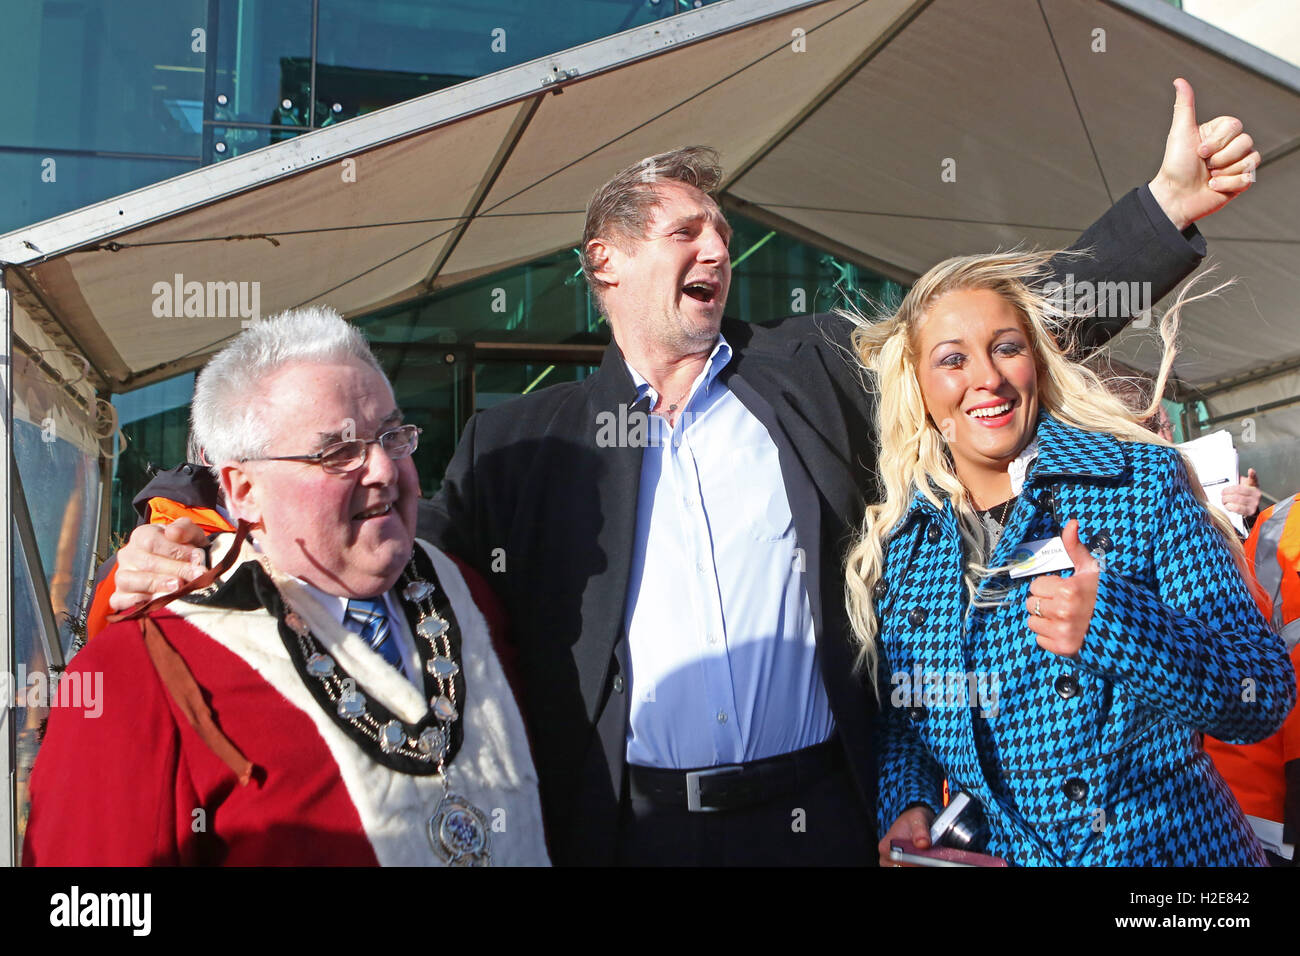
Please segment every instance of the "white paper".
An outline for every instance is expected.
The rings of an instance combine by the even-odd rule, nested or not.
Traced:
[[[1239,483],[1239,463],[1231,433],[1226,430],[1220,430],[1177,446],[1191,462],[1195,475],[1205,491],[1208,503],[1226,515],[1241,535],[1247,534],[1242,516],[1225,508],[1222,501],[1222,494],[1225,489]]]

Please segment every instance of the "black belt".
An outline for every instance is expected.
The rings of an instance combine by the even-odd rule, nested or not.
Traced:
[[[634,797],[694,812],[709,812],[753,806],[793,795],[801,788],[817,781],[844,765],[844,751],[837,738],[833,737],[823,743],[785,754],[745,764],[719,766],[689,771],[660,769],[628,764],[630,793]]]

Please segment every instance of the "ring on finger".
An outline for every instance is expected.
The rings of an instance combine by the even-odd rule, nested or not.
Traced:
[[[1036,598],[1034,607],[1032,613],[1036,616],[1042,616],[1041,605],[1041,598]]]

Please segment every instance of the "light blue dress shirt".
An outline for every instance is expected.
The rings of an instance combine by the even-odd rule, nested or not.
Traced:
[[[733,354],[722,337],[690,390],[674,428],[661,415],[649,415],[648,443],[642,463],[633,556],[624,621],[629,640],[631,704],[626,750],[628,763],[651,767],[685,769],[748,762],[818,744],[829,737],[834,726],[816,655],[814,627],[794,526],[774,441],[763,425],[717,377]],[[659,396],[640,374],[628,366],[640,398],[650,395],[652,408]]]

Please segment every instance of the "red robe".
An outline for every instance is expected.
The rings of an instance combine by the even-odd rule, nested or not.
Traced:
[[[94,708],[52,707],[47,733],[31,775],[32,806],[23,852],[24,865],[435,865],[440,862],[426,834],[427,822],[443,793],[438,776],[400,773],[377,762],[337,727],[312,696],[289,658],[270,612],[175,602],[154,616],[169,644],[181,655],[208,701],[216,724],[258,770],[248,787],[198,736],[163,686],[144,647],[137,621],[113,624],[75,656],[69,669],[87,679],[102,672],[102,699]],[[450,766],[450,786],[489,817],[493,865],[548,864],[533,766],[521,718],[484,620],[458,567],[447,556],[425,546],[460,624],[466,687],[463,745]],[[404,679],[384,663],[373,683]],[[361,643],[350,651],[382,660]],[[353,672],[366,691],[365,674]]]

